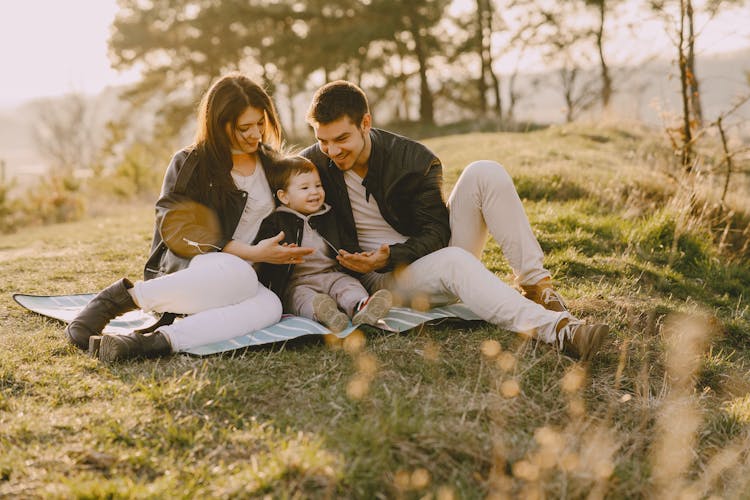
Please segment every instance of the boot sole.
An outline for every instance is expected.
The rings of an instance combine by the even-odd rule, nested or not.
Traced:
[[[316,320],[328,327],[334,333],[339,333],[349,326],[349,319],[344,313],[339,310],[337,305],[333,298],[326,296],[319,300],[313,299],[313,310]]]
[[[99,335],[94,335],[89,338],[88,353],[89,357],[98,358],[99,350],[100,350],[101,342],[103,336]]]
[[[121,342],[116,335],[105,335],[101,337],[98,353],[98,357],[101,362],[110,363],[125,359],[119,349]]]
[[[392,297],[390,293],[385,290],[381,290],[374,293],[363,310],[357,313],[352,320],[353,324],[366,324],[376,326],[377,322],[384,317],[385,317],[392,306]]]

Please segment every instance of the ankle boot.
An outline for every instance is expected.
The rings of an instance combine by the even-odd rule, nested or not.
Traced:
[[[124,335],[105,334],[101,340],[98,353],[99,360],[103,362],[113,362],[142,357],[149,358],[169,355],[172,351],[171,346],[165,335],[158,331],[153,333],[139,334],[134,332]]]
[[[88,349],[90,337],[100,334],[109,321],[124,313],[138,308],[127,290],[134,286],[128,279],[123,278],[106,288],[93,298],[65,329],[65,333],[71,343],[84,350]]]

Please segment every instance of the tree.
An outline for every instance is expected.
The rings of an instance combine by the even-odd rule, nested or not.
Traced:
[[[477,48],[481,64],[481,69],[478,81],[478,88],[480,96],[480,108],[483,114],[487,114],[487,103],[486,94],[489,86],[491,88],[494,100],[494,109],[496,116],[502,117],[502,100],[500,92],[500,83],[499,78],[493,67],[492,37],[496,30],[498,22],[492,0],[476,0]]]
[[[598,20],[594,33],[599,61],[601,83],[600,92],[602,107],[605,111],[608,108],[613,94],[613,83],[608,64],[606,60],[604,48],[605,30],[608,13],[620,0],[584,0],[587,5],[596,9]]]
[[[592,107],[596,101],[596,79],[589,76],[583,68],[590,65],[592,56],[589,39],[591,32],[587,26],[576,23],[581,16],[581,4],[575,2],[556,4],[548,8],[543,5],[537,14],[543,19],[535,23],[540,27],[536,33],[536,44],[542,48],[545,60],[555,66],[559,76],[560,90],[566,103],[565,116],[566,122],[573,121],[584,111]]]
[[[109,44],[110,57],[116,69],[125,69],[138,66],[142,67],[143,79],[126,96],[138,106],[158,93],[163,97],[164,124],[172,123],[182,125],[193,111],[198,98],[208,87],[213,79],[223,72],[240,68],[242,64],[253,63],[255,72],[272,89],[278,69],[268,50],[278,34],[287,30],[294,13],[292,1],[280,2],[269,0],[224,0],[220,2],[198,3],[188,0],[164,0],[147,4],[139,0],[120,0],[120,9],[113,23]]]
[[[387,46],[391,46],[393,52],[401,54],[413,54],[412,58],[416,63],[419,80],[419,99],[420,121],[426,124],[434,124],[435,105],[433,91],[430,87],[429,74],[431,59],[442,51],[443,44],[435,33],[435,29],[442,19],[449,0],[373,0],[365,14],[372,17],[368,20],[379,24],[380,33],[373,33],[372,40],[378,40]],[[398,44],[403,44],[405,51],[400,48]]]
[[[31,107],[35,116],[32,132],[38,152],[46,159],[54,175],[71,178],[76,169],[93,168],[100,146],[99,138],[94,133],[96,125],[96,107],[93,101],[79,93],[73,92],[60,99],[45,99],[34,102]]]

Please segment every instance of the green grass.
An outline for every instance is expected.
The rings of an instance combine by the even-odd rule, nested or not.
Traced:
[[[688,223],[673,246],[677,217],[669,202],[676,188],[651,162],[668,155],[643,134],[567,126],[526,133],[477,134],[430,139],[427,143],[444,159],[448,183],[454,182],[462,165],[481,157],[501,158],[514,177],[555,279],[576,315],[611,324],[613,334],[600,356],[584,368],[551,348],[484,323],[449,322],[396,335],[367,330],[363,348],[353,340],[337,345],[311,338],[201,359],[184,355],[108,366],[81,354],[65,342],[61,324],[24,311],[11,300],[11,293],[65,294],[95,291],[123,276],[140,277],[152,230],[152,208],[144,206],[106,217],[53,226],[29,228],[0,238],[0,318],[0,497],[149,498],[242,497],[303,498],[473,498],[542,495],[550,498],[675,496],[680,490],[702,497],[748,498],[750,464],[750,267],[746,256],[718,252],[713,231]],[[482,260],[503,279],[511,273],[496,244],[490,240]]]

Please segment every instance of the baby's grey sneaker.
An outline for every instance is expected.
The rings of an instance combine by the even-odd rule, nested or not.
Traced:
[[[391,307],[393,302],[391,293],[387,289],[382,289],[377,291],[361,304],[358,310],[352,319],[352,323],[356,325],[365,324],[376,326],[378,321],[386,316]]]
[[[341,332],[349,326],[349,319],[347,315],[338,309],[338,305],[333,298],[326,294],[318,294],[313,297],[313,303],[312,301],[314,315],[316,320],[329,328],[334,333]]]

